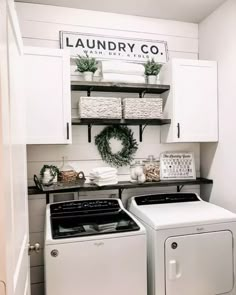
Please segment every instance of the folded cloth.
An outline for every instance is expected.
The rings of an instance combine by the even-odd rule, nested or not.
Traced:
[[[99,179],[104,180],[116,177],[117,175],[117,173],[110,173],[99,175],[95,175],[97,174],[90,173],[89,176],[90,179]]]
[[[102,72],[105,73],[116,73],[138,75],[144,75],[144,66],[141,64],[131,63],[119,61],[102,61]]]
[[[111,73],[103,73],[103,77],[102,81],[107,82],[118,82],[135,83],[145,83],[145,77],[140,75],[130,75]]]
[[[97,177],[101,176],[108,177],[112,175],[116,175],[117,174],[117,170],[116,168],[108,167],[100,167],[92,169],[91,173],[89,174],[92,176]]]
[[[116,178],[113,179],[109,181],[104,181],[96,180],[98,181],[93,181],[96,185],[101,186],[110,185],[117,184],[118,183],[118,179]]]
[[[115,180],[117,181],[118,180],[117,175],[107,178],[103,178],[97,177],[92,180],[98,182],[102,183],[105,182],[103,183],[108,182]]]

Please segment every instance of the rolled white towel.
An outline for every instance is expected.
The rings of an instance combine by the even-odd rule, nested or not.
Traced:
[[[144,66],[141,64],[131,63],[119,61],[102,61],[102,72],[105,73],[114,73],[138,75],[144,75]]]
[[[93,168],[91,172],[92,173],[95,175],[96,173],[96,175],[100,175],[110,173],[117,173],[117,169],[112,167],[100,167],[96,168]]]
[[[133,83],[145,83],[145,78],[144,76],[134,75],[114,74],[116,73],[103,73],[103,77],[102,81],[107,82],[116,82]]]
[[[90,180],[91,179],[97,179],[106,180],[112,178],[117,177],[117,173],[108,173],[100,175],[95,174],[91,173],[89,175]]]

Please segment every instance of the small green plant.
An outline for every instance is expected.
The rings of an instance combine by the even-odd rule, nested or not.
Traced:
[[[162,65],[157,62],[152,58],[152,59],[147,61],[144,65],[145,69],[145,75],[149,76],[151,75],[155,75],[156,77],[159,73],[161,69]]]
[[[78,71],[82,73],[87,71],[90,72],[95,73],[98,67],[98,63],[95,58],[91,57],[89,57],[86,53],[86,56],[82,56],[78,55],[78,58],[75,59],[75,64],[76,62],[77,67],[76,71]]]
[[[43,179],[44,173],[48,168],[50,173],[50,174],[52,177],[52,181],[58,174],[59,176],[59,170],[57,166],[51,165],[45,165],[41,168],[40,173],[40,175]]]

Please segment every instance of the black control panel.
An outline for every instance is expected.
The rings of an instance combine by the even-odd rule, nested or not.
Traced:
[[[114,200],[108,199],[107,200],[103,199],[101,200],[93,200],[75,201],[59,203],[51,204],[50,206],[50,210],[51,216],[60,215],[79,213],[83,214],[84,213],[104,211],[116,211],[120,210],[120,206],[119,205],[118,200]]]
[[[193,193],[168,193],[166,194],[157,194],[141,196],[135,197],[136,204],[139,205],[148,205],[159,204],[172,203],[187,202],[200,201],[197,195]]]

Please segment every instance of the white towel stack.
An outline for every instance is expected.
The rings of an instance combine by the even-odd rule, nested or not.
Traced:
[[[117,184],[118,183],[117,170],[116,168],[104,167],[100,167],[98,168],[94,168],[90,173],[90,178],[96,185],[101,186]]]
[[[137,83],[145,83],[144,68],[143,64],[138,64],[125,62],[117,61],[102,61],[102,69],[103,81],[106,82],[116,82]]]

